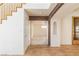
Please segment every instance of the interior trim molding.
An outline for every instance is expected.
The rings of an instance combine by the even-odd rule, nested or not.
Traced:
[[[64,3],[58,3],[55,7],[51,12],[49,15],[49,19],[51,19],[51,17],[53,17],[56,12],[60,9],[60,7],[64,5]]]
[[[48,21],[48,18],[50,17],[46,16],[29,16],[29,20],[37,21],[41,20],[39,21]]]
[[[50,39],[51,35],[50,37],[51,29],[50,25],[51,27],[50,23],[51,19],[54,15],[60,8],[63,4],[64,6],[64,3],[58,3],[55,7],[51,12],[49,15],[48,24],[48,45],[50,46],[51,37]]]

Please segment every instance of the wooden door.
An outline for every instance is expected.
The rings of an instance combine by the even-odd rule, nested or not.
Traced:
[[[74,28],[74,35],[73,44],[79,44],[79,17],[75,17],[73,18],[74,22],[74,26],[73,24]]]

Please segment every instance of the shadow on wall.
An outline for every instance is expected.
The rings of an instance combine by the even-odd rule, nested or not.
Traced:
[[[56,35],[57,33],[57,25],[55,21],[53,24],[53,35]]]

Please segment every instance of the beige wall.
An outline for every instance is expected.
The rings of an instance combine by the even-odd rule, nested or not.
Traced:
[[[79,16],[79,4],[64,4],[58,11],[51,19],[51,47],[60,47],[62,45],[72,45],[72,16]],[[56,21],[57,23],[57,34],[53,34],[53,22]],[[67,11],[67,9],[68,9],[68,10]]]
[[[72,16],[78,16],[79,18],[79,8],[78,10],[73,12],[69,15],[67,15],[64,19],[63,17],[62,25],[63,23],[62,28],[62,44],[68,45],[72,45]]]
[[[37,44],[42,44],[47,45],[48,44],[48,22],[46,21],[33,21],[29,22],[31,23],[31,43],[32,45]],[[47,26],[47,28],[41,28],[43,27],[40,27],[44,25]]]

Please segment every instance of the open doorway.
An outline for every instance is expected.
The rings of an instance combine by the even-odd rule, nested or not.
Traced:
[[[79,17],[73,17],[73,42],[72,40],[73,44],[79,45]]]
[[[30,24],[31,39],[31,45],[48,45],[48,21],[42,21],[38,20],[40,21],[36,20],[38,21],[30,21],[31,26]]]

